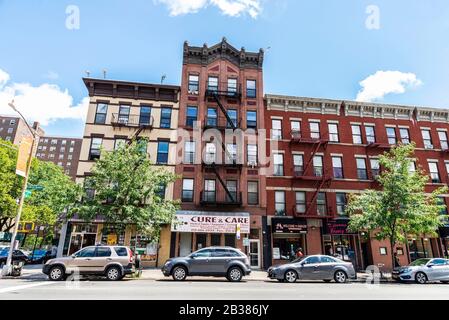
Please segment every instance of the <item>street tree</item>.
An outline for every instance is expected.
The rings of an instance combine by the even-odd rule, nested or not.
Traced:
[[[405,244],[407,235],[419,235],[424,234],[435,235],[438,228],[442,223],[441,213],[445,207],[441,203],[440,196],[447,191],[446,187],[437,188],[432,192],[426,192],[425,187],[429,180],[429,176],[420,167],[415,170],[410,170],[415,148],[414,144],[394,146],[391,151],[380,156],[379,161],[382,170],[380,175],[377,179],[381,190],[368,189],[357,195],[352,195],[349,200],[347,211],[350,217],[349,229],[353,231],[365,231],[379,240],[388,240],[391,248],[391,257],[392,265],[395,266],[394,249],[397,244]]]
[[[102,150],[100,159],[94,165],[91,171],[91,175],[87,177],[84,184],[85,192],[82,200],[73,212],[87,220],[91,220],[99,216],[107,223],[123,228],[128,224],[135,225],[138,232],[145,235],[153,241],[158,239],[161,225],[170,223],[179,205],[177,201],[169,200],[159,194],[161,190],[165,190],[166,186],[176,180],[176,175],[165,168],[153,164],[148,157],[146,150],[146,140],[141,140],[126,144],[121,144],[115,151],[107,152]]]

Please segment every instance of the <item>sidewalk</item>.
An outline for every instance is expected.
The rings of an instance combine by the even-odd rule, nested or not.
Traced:
[[[47,279],[47,276],[42,273],[42,265],[27,265],[23,268],[21,279],[38,280]],[[165,277],[159,268],[150,268],[142,270],[142,275],[138,278],[133,279],[140,280],[155,280],[155,281],[167,279],[171,279],[171,277]],[[272,281],[267,278],[267,272],[259,270],[253,270],[249,276],[245,276],[244,279],[246,281]],[[356,282],[365,282],[369,276],[367,273],[358,273]],[[196,280],[205,279],[211,279],[207,277],[194,276],[196,277],[189,277],[188,279]],[[387,282],[391,281],[391,279],[381,279],[381,282]],[[8,279],[8,277],[3,279]]]

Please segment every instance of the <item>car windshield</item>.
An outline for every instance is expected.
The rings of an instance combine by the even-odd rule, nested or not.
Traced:
[[[419,259],[414,261],[409,265],[412,266],[420,266],[425,265],[428,261],[429,263],[430,259]]]

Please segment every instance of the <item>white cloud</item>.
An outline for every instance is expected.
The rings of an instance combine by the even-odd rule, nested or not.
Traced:
[[[0,89],[2,89],[7,82],[8,82],[10,78],[9,74],[4,71],[1,68],[0,71]]]
[[[250,15],[254,20],[261,13],[262,9],[261,4],[261,0],[154,0],[155,3],[160,3],[165,5],[168,7],[171,16],[177,16],[192,13],[196,13],[200,10],[212,5],[218,7],[223,14],[234,17],[238,17],[245,13]]]
[[[415,88],[421,85],[422,81],[418,79],[414,73],[405,73],[398,71],[379,71],[360,82],[362,89],[358,92],[356,101],[371,102],[384,99],[385,95],[393,93],[398,94],[404,93],[406,90]]]
[[[33,86],[27,83],[8,83],[9,75],[0,69],[0,114],[12,114],[13,112],[7,104],[14,99],[16,105],[28,121],[39,121],[43,126],[47,125],[51,122],[62,119],[79,119],[84,121],[87,114],[89,100],[86,96],[78,105],[73,105],[73,98],[69,93],[67,89],[61,90],[57,85],[45,83],[38,86]],[[7,79],[2,88],[1,81],[5,78]]]

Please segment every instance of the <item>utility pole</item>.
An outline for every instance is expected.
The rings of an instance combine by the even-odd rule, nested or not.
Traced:
[[[2,275],[10,275],[12,270],[11,266],[14,248],[17,234],[25,197],[25,194],[27,187],[30,170],[32,160],[32,156],[34,148],[38,135],[36,131],[32,128],[30,126],[22,114],[17,109],[14,104],[14,100],[8,104],[12,109],[18,113],[25,123],[32,135],[32,142],[30,151],[28,157],[27,163],[21,195],[19,202],[19,206],[17,211],[17,215],[15,219],[15,223],[14,227],[7,259],[6,264],[2,271]]]

